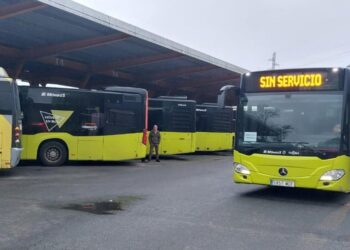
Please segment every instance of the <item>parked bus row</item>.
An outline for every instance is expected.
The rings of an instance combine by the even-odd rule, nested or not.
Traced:
[[[209,103],[198,105],[193,101],[183,97],[163,97],[148,99],[147,91],[142,89],[113,87],[98,91],[46,88],[19,87],[0,69],[0,168],[10,168],[18,164],[22,150],[22,159],[34,160],[39,159],[45,165],[60,165],[69,160],[122,160],[144,158],[147,153],[147,128],[154,124],[158,125],[163,134],[162,146],[160,150],[162,154],[172,154],[189,153],[195,151],[221,150],[232,148],[235,108],[225,106],[220,95],[216,104]],[[350,192],[350,144],[349,127],[350,69],[339,69],[318,68],[310,69],[266,71],[247,73],[242,78],[241,86],[236,91],[239,97],[237,112],[237,125],[234,155],[234,169],[233,180],[237,183],[309,188],[345,192]]]
[[[11,96],[11,103],[8,98],[1,98],[1,107],[0,134],[1,141],[0,148],[8,148],[9,153],[1,152],[1,166],[15,166],[19,160],[19,153],[23,147],[21,160],[38,160],[45,166],[59,166],[70,160],[117,161],[135,159],[143,159],[149,151],[147,136],[147,130],[157,124],[162,134],[162,141],[160,145],[160,154],[165,155],[171,155],[189,153],[197,151],[211,151],[232,149],[235,110],[231,107],[221,107],[216,104],[209,104],[197,105],[194,100],[189,100],[185,97],[169,97],[149,98],[146,90],[137,88],[121,87],[109,87],[102,90],[90,90],[17,86],[15,82],[4,76],[0,86],[0,94]],[[10,119],[11,114],[11,122],[6,125],[4,121]],[[21,121],[24,125],[22,134]],[[11,129],[11,133],[5,132]]]

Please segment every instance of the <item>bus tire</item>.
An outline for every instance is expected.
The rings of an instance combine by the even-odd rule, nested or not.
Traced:
[[[39,158],[41,162],[44,166],[60,166],[64,164],[66,162],[68,153],[66,147],[61,142],[55,141],[48,141],[41,145],[39,152]]]

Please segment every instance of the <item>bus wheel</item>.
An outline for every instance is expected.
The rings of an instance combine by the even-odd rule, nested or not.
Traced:
[[[39,153],[39,157],[42,164],[46,166],[60,166],[66,162],[67,158],[67,150],[65,146],[61,143],[56,141],[51,141],[43,144],[40,148]]]

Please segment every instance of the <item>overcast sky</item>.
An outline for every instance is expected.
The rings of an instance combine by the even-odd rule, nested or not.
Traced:
[[[277,61],[281,68],[296,67],[331,66],[346,66],[350,64],[350,0],[215,0],[100,0],[75,0],[87,6],[137,26],[223,60],[250,70],[260,70],[270,68],[271,64],[268,60],[275,50],[277,53]]]

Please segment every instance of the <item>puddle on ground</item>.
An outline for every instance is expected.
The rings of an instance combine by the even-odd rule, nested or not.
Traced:
[[[73,210],[85,212],[94,214],[103,215],[109,215],[114,214],[119,211],[123,211],[130,203],[141,199],[141,197],[135,196],[124,196],[109,200],[104,201],[102,200],[96,201],[92,201],[79,203],[69,204],[63,207],[63,209]]]

